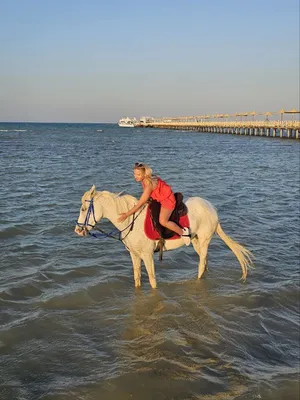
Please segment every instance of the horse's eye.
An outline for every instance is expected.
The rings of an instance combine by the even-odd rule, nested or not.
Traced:
[[[85,210],[85,209],[82,205],[81,210],[83,213]]]

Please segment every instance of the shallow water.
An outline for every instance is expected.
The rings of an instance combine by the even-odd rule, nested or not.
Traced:
[[[161,130],[120,128],[115,125],[93,124],[0,124],[1,202],[0,332],[0,399],[41,399],[45,400],[92,399],[110,400],[145,399],[167,400],[200,399],[298,399],[299,395],[299,161],[299,143],[291,140]],[[147,161],[159,175],[187,197],[197,195],[207,199],[216,206],[223,229],[228,235],[249,248],[255,255],[256,268],[250,271],[246,284],[240,283],[241,270],[235,257],[219,238],[214,237],[209,249],[209,271],[201,281],[196,280],[198,259],[191,246],[165,254],[162,264],[155,255],[158,290],[151,290],[145,270],[142,276],[142,288],[135,291],[130,257],[122,244],[109,239],[81,238],[73,233],[82,194],[94,184],[99,190],[124,191],[139,196],[141,189],[133,180],[131,167],[135,161]],[[103,221],[101,228],[109,231],[112,227],[109,222]]]

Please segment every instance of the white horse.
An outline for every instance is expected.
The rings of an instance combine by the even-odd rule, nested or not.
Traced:
[[[157,285],[156,280],[153,256],[154,251],[157,245],[157,241],[149,239],[144,232],[144,222],[146,215],[146,207],[137,212],[135,216],[131,216],[121,223],[117,221],[120,213],[126,212],[130,209],[137,203],[137,199],[130,195],[122,195],[111,193],[107,191],[97,192],[94,184],[90,190],[83,194],[79,218],[74,231],[79,235],[84,236],[103,218],[110,220],[113,225],[121,232],[121,238],[124,244],[130,253],[133,265],[135,287],[141,287],[141,261],[143,261],[147,271],[151,287],[155,289]],[[236,256],[240,264],[242,271],[242,280],[246,281],[247,269],[253,265],[251,252],[225,234],[221,227],[216,210],[211,203],[199,197],[191,197],[185,203],[188,209],[188,215],[190,222],[191,242],[200,259],[198,266],[198,280],[202,277],[207,267],[207,253],[209,244],[215,232],[223,240]],[[184,245],[183,239],[179,238],[166,241],[164,250],[170,250],[178,248]]]

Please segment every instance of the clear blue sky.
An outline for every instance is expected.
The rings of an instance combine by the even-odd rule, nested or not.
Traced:
[[[299,107],[299,0],[90,0],[0,0],[0,121],[91,122],[116,122],[121,116],[170,116],[244,112],[249,111],[265,112]]]

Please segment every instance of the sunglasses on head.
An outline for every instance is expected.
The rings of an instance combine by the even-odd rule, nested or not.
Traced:
[[[144,168],[144,164],[136,162],[134,165],[135,167],[140,168]]]

